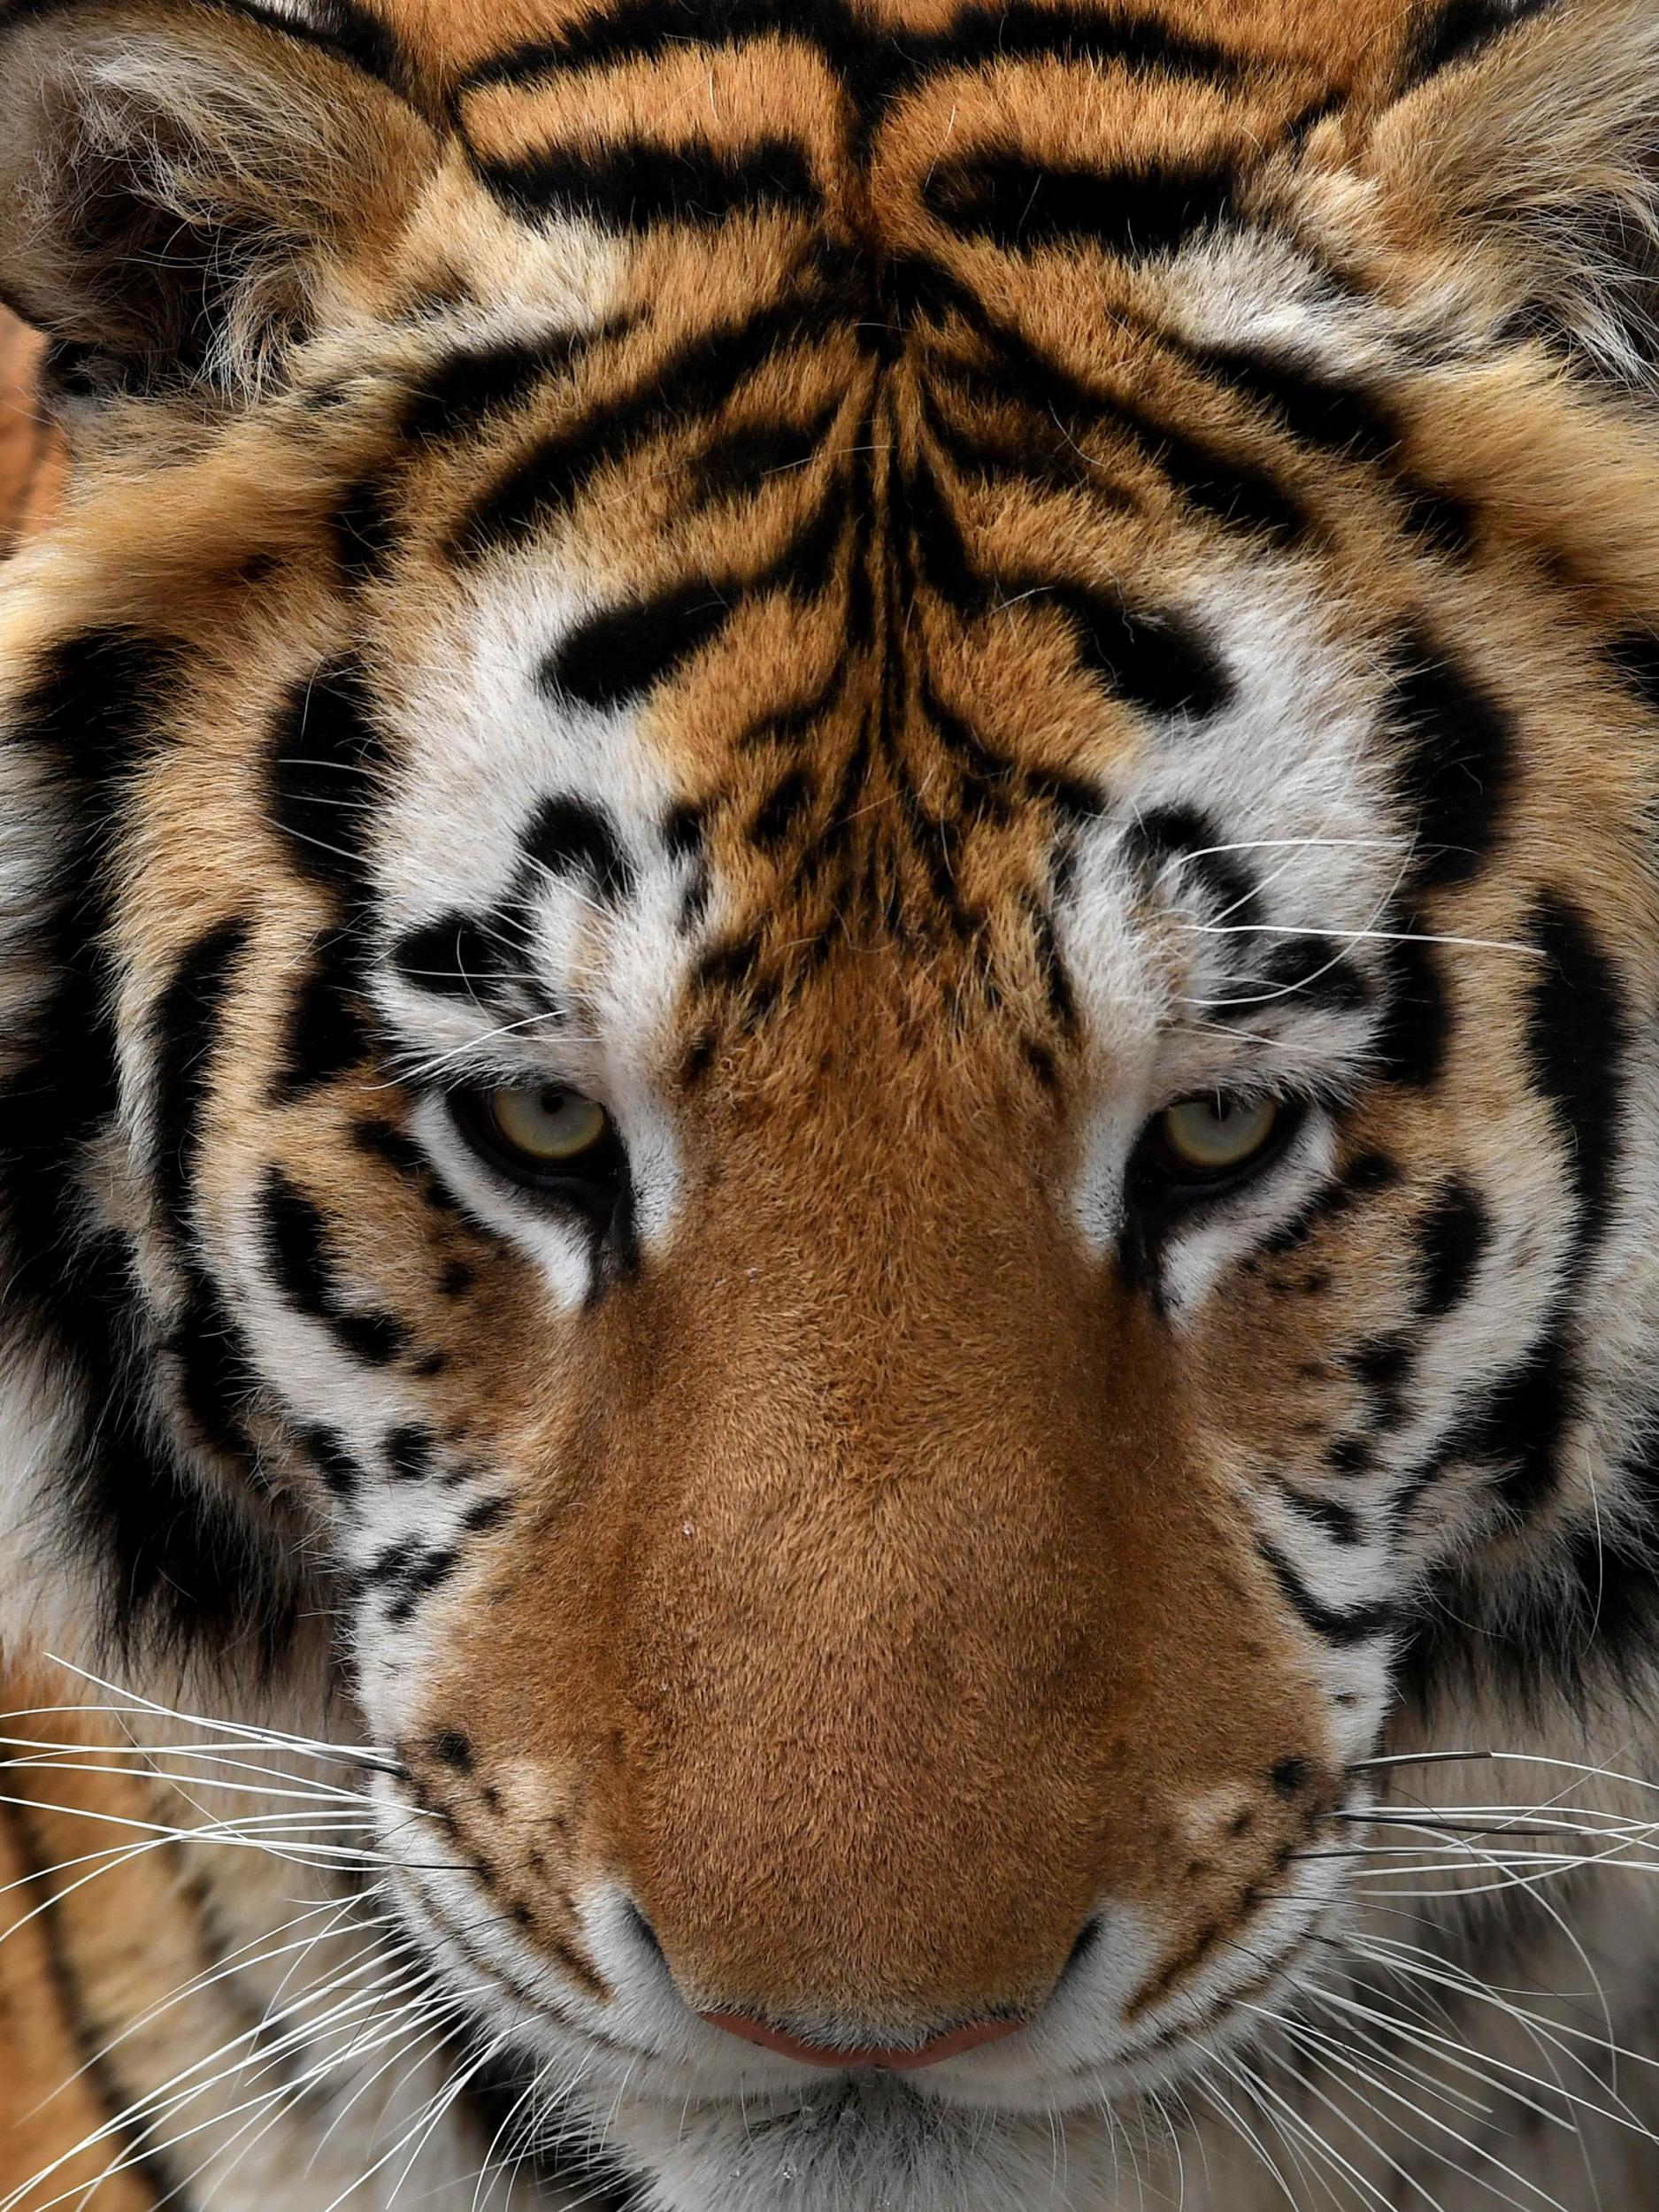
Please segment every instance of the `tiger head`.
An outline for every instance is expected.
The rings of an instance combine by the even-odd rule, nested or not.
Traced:
[[[1659,30],[1631,0],[1470,6],[933,0],[557,0],[503,11],[96,0],[12,9],[0,72],[0,290],[42,328],[79,464],[67,514],[12,575],[1,618],[9,1617],[143,1666],[271,1679],[374,1746],[396,1909],[483,2044],[527,2058],[670,2212],[858,2207],[1030,2207],[1049,2185],[1056,2112],[1079,2175],[1108,2155],[1098,2117],[1241,2041],[1349,1924],[1346,1855],[1385,1744],[1460,1694],[1510,1714],[1636,1666],[1650,1645],[1654,1381],[1659,455],[1649,404]]]

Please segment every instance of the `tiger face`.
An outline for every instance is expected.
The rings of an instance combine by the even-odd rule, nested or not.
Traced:
[[[1637,206],[1656,38],[1640,8],[1339,9],[540,6],[497,24],[102,0],[24,12],[6,33],[0,281],[47,330],[81,453],[78,497],[3,610],[12,1062],[0,1112],[20,1452],[7,1479],[18,1588],[65,1636],[92,1589],[106,1642],[229,1667],[255,1642],[372,1743],[395,1910],[486,2047],[530,2066],[668,2212],[799,2206],[1028,2207],[1048,2187],[1056,2115],[1084,2185],[1110,2185],[1099,2116],[1254,2038],[1353,1921],[1347,1856],[1387,1740],[1459,1682],[1499,1701],[1632,1665],[1647,1646],[1655,1174],[1654,472],[1638,271],[1595,261],[1571,226]],[[1524,137],[1543,87],[1560,117],[1545,154]]]

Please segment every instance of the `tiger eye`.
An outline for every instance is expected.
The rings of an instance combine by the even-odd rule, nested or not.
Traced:
[[[1225,1176],[1244,1166],[1264,1151],[1279,1126],[1281,1110],[1277,1101],[1210,1094],[1182,1101],[1168,1108],[1157,1118],[1156,1129],[1165,1160],[1175,1171],[1200,1178]]]
[[[505,1087],[486,1094],[481,1102],[498,1142],[527,1162],[543,1167],[578,1162],[599,1145],[608,1132],[609,1118],[602,1105],[572,1090],[550,1086],[535,1088]]]

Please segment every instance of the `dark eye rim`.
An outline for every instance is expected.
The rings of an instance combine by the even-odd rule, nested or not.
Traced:
[[[1227,1195],[1257,1179],[1281,1158],[1306,1122],[1309,1108],[1305,1102],[1274,1097],[1276,1118],[1267,1140],[1257,1151],[1235,1165],[1206,1172],[1171,1151],[1162,1128],[1165,1112],[1187,1100],[1175,1100],[1148,1118],[1132,1153],[1127,1179],[1132,1198],[1167,1209],[1199,1205]]]
[[[503,1086],[454,1088],[447,1094],[446,1102],[450,1119],[468,1148],[488,1168],[518,1188],[560,1204],[573,1207],[602,1225],[612,1216],[627,1181],[626,1154],[607,1111],[603,1135],[569,1164],[538,1163],[512,1145],[503,1133],[488,1102]]]

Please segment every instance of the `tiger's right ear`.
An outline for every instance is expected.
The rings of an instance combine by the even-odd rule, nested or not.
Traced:
[[[1369,159],[1391,229],[1426,281],[1475,308],[1486,329],[1534,339],[1574,371],[1653,399],[1659,392],[1659,10],[1651,0],[1413,0],[1399,100],[1381,115]]]
[[[47,333],[75,373],[74,388],[88,394],[194,392],[234,403],[272,381],[292,340],[305,330],[330,280],[389,252],[438,154],[434,133],[397,91],[328,38],[338,12],[280,16],[219,0],[19,0],[0,15],[0,297]],[[370,58],[385,63],[391,43],[381,34]]]

